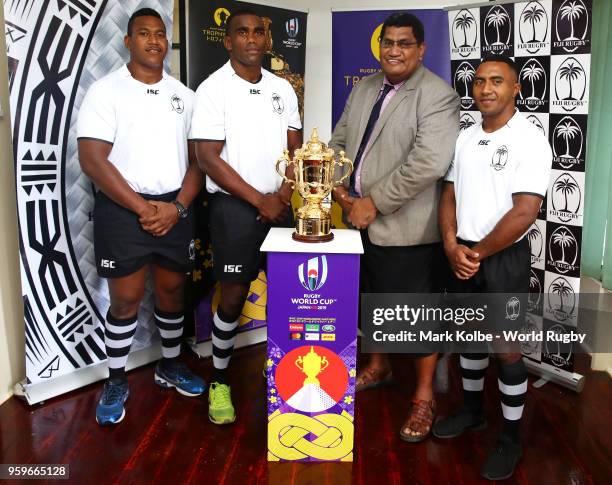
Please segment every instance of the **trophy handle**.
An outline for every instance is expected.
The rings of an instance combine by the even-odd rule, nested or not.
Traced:
[[[343,166],[345,164],[349,164],[349,169],[338,181],[334,182],[334,186],[338,186],[342,185],[344,181],[350,176],[353,170],[353,162],[345,157],[345,152],[340,150],[339,154],[339,158],[337,162],[336,162],[339,166]]]
[[[300,356],[296,359],[295,363],[296,367],[301,371],[303,372],[303,363],[302,356]]]
[[[295,164],[295,160],[289,160],[289,150],[285,149],[282,157],[277,160],[275,167],[277,172],[283,179],[286,182],[295,190],[295,181],[287,178],[284,172],[281,172],[280,167],[281,162],[285,162],[285,170],[290,164]]]
[[[329,365],[329,361],[327,360],[325,356],[323,356],[321,362],[321,371],[325,370]]]

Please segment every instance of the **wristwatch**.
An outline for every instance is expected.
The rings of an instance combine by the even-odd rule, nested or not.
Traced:
[[[188,209],[183,206],[179,201],[173,199],[172,204],[174,204],[177,209],[179,217],[182,218],[186,218],[188,215]]]

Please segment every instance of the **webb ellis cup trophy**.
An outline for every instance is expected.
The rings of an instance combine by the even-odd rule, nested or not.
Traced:
[[[297,188],[298,192],[305,201],[305,205],[297,210],[296,229],[292,236],[294,240],[311,243],[332,241],[333,237],[331,230],[331,214],[329,209],[322,207],[322,202],[330,193],[333,187],[340,185],[351,173],[353,169],[353,163],[344,156],[346,152],[340,151],[337,160],[334,156],[335,151],[319,140],[317,128],[313,128],[311,139],[300,148],[295,150],[294,158],[290,161],[288,150],[284,150],[283,156],[276,163],[276,170],[293,188]],[[285,167],[294,164],[295,181],[288,179],[281,171],[280,165],[284,161]],[[341,166],[348,164],[348,170],[338,181],[334,182],[334,170],[336,165]]]

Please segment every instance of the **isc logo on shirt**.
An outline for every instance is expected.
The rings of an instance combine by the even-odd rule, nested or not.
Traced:
[[[106,268],[115,269],[115,261],[112,260],[102,259],[101,258],[100,265],[102,268]]]
[[[147,94],[151,94],[155,95],[159,94],[159,90],[157,89],[147,89]]]
[[[229,273],[241,273],[242,271],[242,265],[225,265],[224,268],[224,272]]]
[[[258,89],[250,89],[250,94],[261,94],[261,91]]]

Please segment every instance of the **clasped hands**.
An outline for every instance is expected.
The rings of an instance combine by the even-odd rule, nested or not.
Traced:
[[[480,254],[464,245],[455,242],[445,246],[444,249],[452,270],[457,278],[463,280],[468,280],[478,272],[480,265]]]
[[[167,202],[152,200],[148,200],[145,209],[139,214],[139,222],[144,230],[155,236],[163,236],[169,232],[179,219],[178,209],[174,204]]]
[[[349,221],[356,228],[361,230],[366,228],[375,220],[377,213],[377,209],[371,197],[356,198],[349,195],[347,189],[341,186],[334,189],[334,199],[338,202]]]
[[[256,207],[259,213],[256,219],[263,223],[272,223],[270,222],[280,223],[286,219],[291,205],[291,196],[293,191],[290,186],[284,184],[279,191],[269,194],[262,194],[257,202]]]

